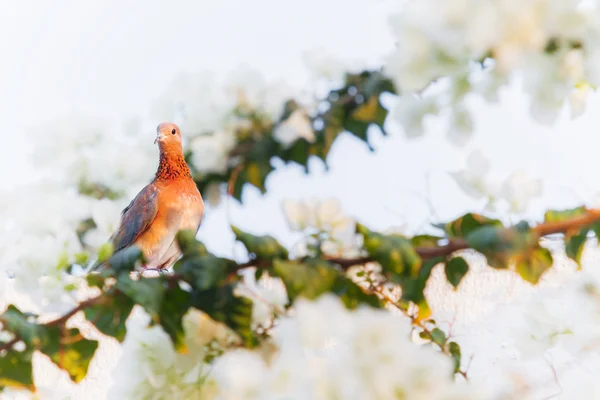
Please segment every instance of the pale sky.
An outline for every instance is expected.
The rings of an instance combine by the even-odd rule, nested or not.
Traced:
[[[301,52],[319,46],[337,55],[352,58],[362,56],[373,62],[393,45],[387,34],[385,14],[391,1],[343,0],[284,2],[272,0],[170,1],[97,0],[93,1],[61,0],[50,2],[3,0],[0,16],[0,55],[0,118],[3,130],[0,151],[0,187],[8,188],[29,176],[25,150],[24,128],[76,111],[111,117],[139,115],[150,120],[149,104],[173,77],[182,70],[231,70],[242,63],[257,68],[269,76],[285,77],[292,83],[301,84],[306,78]],[[468,151],[479,148],[492,159],[493,174],[503,177],[519,168],[545,180],[544,197],[532,203],[531,215],[537,216],[543,208],[576,206],[600,192],[596,170],[600,168],[600,118],[598,97],[589,103],[587,114],[572,123],[565,114],[556,128],[546,128],[533,121],[527,111],[527,99],[517,90],[505,91],[500,105],[490,106],[475,102],[477,128],[474,141],[464,148],[456,148],[446,142],[442,124],[433,124],[425,139],[407,141],[400,130],[385,139],[374,133],[375,153],[370,153],[364,144],[350,137],[341,138],[330,155],[331,170],[325,173],[319,161],[312,163],[312,177],[305,177],[300,168],[283,167],[268,180],[269,195],[262,197],[253,189],[247,190],[243,208],[230,201],[231,222],[253,232],[274,234],[288,244],[293,242],[280,209],[281,199],[297,199],[339,197],[346,211],[373,228],[384,229],[408,221],[411,227],[418,227],[430,217],[431,210],[421,196],[426,195],[425,172],[431,171],[430,202],[441,219],[451,219],[461,212],[481,209],[481,203],[468,200],[445,172],[462,168]],[[226,254],[231,252],[231,238],[223,206],[216,210],[209,210],[199,234],[213,250]]]

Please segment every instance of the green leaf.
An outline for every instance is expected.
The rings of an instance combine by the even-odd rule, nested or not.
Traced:
[[[413,247],[410,240],[403,236],[397,234],[385,235],[371,231],[362,225],[357,224],[357,231],[364,236],[364,246],[371,258],[375,261],[381,264],[384,271],[397,275],[410,276],[417,276],[422,260]]]
[[[286,287],[291,304],[297,297],[303,297],[309,299],[314,299],[325,293],[330,292],[339,296],[347,308],[353,309],[362,304],[377,308],[383,307],[381,300],[376,295],[365,293],[358,285],[334,268],[334,265],[324,260],[310,259],[303,263],[296,261],[281,261],[277,260],[274,262],[273,275],[281,278]]]
[[[13,305],[9,305],[7,309],[0,317],[0,322],[2,322],[5,330],[9,331],[17,335],[27,344],[36,347],[40,346],[40,340],[39,336],[40,332],[40,327],[33,320],[32,322],[28,321],[28,316],[22,313],[18,308]],[[31,317],[35,320],[35,315]]]
[[[139,262],[145,262],[142,251],[136,246],[131,246],[118,251],[109,259],[108,263],[112,269],[119,272],[124,271],[129,272],[134,270]]]
[[[102,244],[98,250],[98,258],[97,262],[99,263],[103,263],[109,260],[112,255],[113,255],[114,251],[114,246],[112,243],[108,242],[103,244]]]
[[[507,268],[511,258],[521,253],[527,252],[532,248],[538,245],[537,237],[531,230],[519,225],[519,229],[511,228],[505,228],[493,226],[485,226],[472,230],[466,238],[469,246],[486,256],[489,265],[495,268]]]
[[[89,364],[93,357],[98,346],[98,341],[85,339],[77,328],[64,330],[60,327],[52,327],[50,328],[45,328],[43,336],[44,339],[40,350],[50,358],[58,367],[68,372],[72,380],[77,383],[84,379],[87,374]]]
[[[126,333],[126,327],[125,323],[131,312],[135,303],[127,296],[119,292],[115,294],[105,295],[98,301],[89,307],[85,308],[84,312],[87,320],[94,324],[99,331],[106,335],[116,338],[120,343],[125,339]]]
[[[116,289],[122,292],[130,298],[137,304],[141,305],[153,318],[156,318],[161,309],[163,300],[165,297],[165,288],[161,279],[153,278],[142,278],[135,281],[122,274],[115,285]]]
[[[336,282],[340,273],[327,262],[322,260],[309,260],[305,263],[294,261],[285,261],[275,260],[273,266],[273,271],[274,275],[280,277],[285,285],[291,304],[299,296],[309,299],[314,299],[318,297],[322,294],[330,291]]]
[[[430,235],[424,235],[419,235],[415,236],[411,239],[411,243],[415,248],[419,247],[424,248],[433,248],[438,247],[438,243],[442,238],[442,237]]]
[[[445,267],[445,272],[447,280],[452,284],[455,289],[459,286],[460,282],[467,273],[469,269],[468,263],[461,257],[455,257],[446,262]]]
[[[441,329],[437,328],[436,328],[431,331],[431,340],[435,343],[442,347],[444,347],[447,339],[445,334]]]
[[[103,276],[99,274],[90,274],[86,276],[86,280],[89,286],[92,287],[96,287],[100,289],[102,289],[104,286],[106,278]]]
[[[518,258],[515,264],[515,270],[523,279],[532,284],[537,284],[542,275],[553,265],[553,259],[551,253],[548,249],[539,247],[531,252],[527,257]]]
[[[246,154],[244,164],[235,181],[233,189],[233,197],[241,201],[243,186],[248,183],[258,188],[263,194],[267,191],[265,185],[268,174],[274,170],[270,162],[271,158],[277,154],[281,145],[269,135],[263,137],[257,141],[248,141],[250,150]]]
[[[382,308],[384,303],[374,294],[365,293],[357,284],[347,277],[339,275],[331,289],[331,291],[340,297],[347,309],[355,309],[361,305],[367,305],[376,308]]]
[[[559,222],[571,219],[571,218],[585,214],[587,211],[585,207],[578,207],[573,209],[561,210],[549,210],[545,212],[544,217],[544,222]]]
[[[287,163],[294,162],[302,166],[307,167],[308,165],[308,161],[311,155],[311,144],[305,138],[300,138],[293,143],[290,147],[286,149],[281,151],[278,155],[279,158]]]
[[[8,387],[20,389],[26,389],[30,391],[35,391],[33,379],[32,354],[32,350],[26,350],[22,352],[18,352],[14,350],[8,350],[4,355],[0,356],[0,388],[4,387]]]
[[[231,227],[238,241],[242,242],[250,254],[255,256],[255,258],[263,260],[282,259],[288,259],[288,251],[273,237],[269,235],[257,236],[246,233],[234,226]]]
[[[382,105],[379,99],[379,94],[368,97],[367,101],[366,101],[361,104],[351,113],[350,118],[356,121],[359,121],[367,123],[372,123],[382,127],[384,122],[387,116],[388,112]]]
[[[197,289],[201,290],[205,290],[215,286],[224,281],[237,265],[234,261],[224,258],[220,258],[210,254],[209,255],[184,257],[175,264],[174,269],[175,272],[183,274],[187,281]]]
[[[251,328],[252,316],[252,302],[249,298],[234,296],[234,285],[230,284],[222,287],[205,290],[194,290],[190,298],[192,306],[207,313],[214,320],[225,324],[240,335],[245,345],[251,347],[257,344],[256,338]]]
[[[591,229],[594,233],[597,239],[597,244],[600,245],[600,222],[598,222],[590,226]]]
[[[168,300],[162,302],[159,314],[159,322],[163,329],[170,337],[176,350],[183,353],[187,350],[184,339],[185,339],[185,332],[183,326],[183,319],[190,307],[190,293],[183,290],[178,286],[174,286],[166,295]]]
[[[400,285],[402,289],[402,301],[411,302],[417,305],[419,309],[418,311],[417,320],[423,320],[429,318],[431,314],[431,312],[424,294],[424,290],[432,271],[435,266],[444,261],[444,257],[438,257],[426,260],[425,260],[420,268],[416,277],[400,277],[397,281]]]
[[[478,214],[469,213],[455,220],[445,224],[435,225],[444,230],[449,237],[454,238],[465,238],[474,231],[482,227],[486,226],[501,227],[502,225],[501,221],[483,216]]]
[[[204,244],[196,239],[196,235],[195,231],[191,230],[184,230],[177,233],[177,241],[180,248],[184,256],[195,255],[205,255],[209,254],[208,250]]]
[[[450,342],[448,345],[448,350],[450,353],[454,362],[454,371],[455,373],[459,371],[461,366],[461,349],[459,345],[455,342]]]
[[[565,237],[565,247],[566,255],[573,260],[578,264],[579,268],[581,267],[581,259],[587,238],[588,229],[582,229],[581,231],[575,234],[567,234]]]

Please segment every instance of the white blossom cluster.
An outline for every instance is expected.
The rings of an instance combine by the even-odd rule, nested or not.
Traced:
[[[236,337],[227,327],[212,320],[205,314],[197,310],[190,310],[184,318],[183,324],[185,332],[184,344],[186,348],[184,352],[177,352],[173,346],[169,337],[159,325],[148,327],[151,317],[137,305],[127,322],[128,335],[122,345],[122,354],[114,370],[113,377],[114,383],[109,392],[109,398],[120,399],[158,400],[168,398],[188,399],[195,398],[202,398],[207,389],[205,383],[211,367],[205,361],[211,349],[221,350],[236,342]]]
[[[526,296],[519,296],[513,301],[496,309],[493,314],[477,322],[477,326],[485,327],[485,333],[480,333],[481,337],[472,337],[474,343],[467,343],[475,352],[480,366],[486,365],[489,382],[517,394],[520,387],[523,394],[517,398],[539,398],[559,394],[559,398],[574,398],[597,399],[600,394],[600,389],[595,372],[600,366],[600,274],[597,267],[600,252],[591,244],[586,247],[582,271],[569,273],[561,281]],[[557,263],[567,263],[566,258],[559,249],[555,249],[554,256]]]
[[[389,21],[396,49],[388,58],[385,70],[394,80],[402,94],[392,114],[401,124],[409,137],[422,135],[424,117],[438,115],[445,111],[449,114],[449,139],[459,145],[467,142],[473,130],[473,121],[465,100],[469,93],[479,94],[488,101],[497,101],[499,89],[513,80],[518,80],[531,99],[531,115],[541,123],[552,124],[565,101],[570,101],[572,118],[583,113],[587,91],[600,83],[600,71],[598,67],[600,31],[600,14],[595,2],[576,0],[497,0],[490,1],[470,0],[425,0],[403,2],[401,10],[391,17]]]
[[[314,244],[314,236],[318,236],[321,241],[321,250],[330,255],[349,257],[356,256],[361,244],[361,236],[356,234],[356,221],[342,211],[340,200],[336,198],[319,199],[311,199],[306,201],[284,200],[283,209],[288,225],[292,231],[303,233],[305,241],[297,243],[292,250],[296,252],[298,256],[307,254],[307,245]]]
[[[257,350],[229,350],[209,365],[203,361],[206,345],[216,339],[225,344],[228,332],[198,311],[190,312],[185,319],[187,354],[177,354],[169,343],[169,339],[159,326],[147,328],[148,318],[143,316],[128,324],[128,334],[115,375],[115,385],[110,393],[111,398],[133,398],[146,400],[168,398],[198,398],[219,400],[248,399],[366,399],[486,399],[490,396],[473,385],[456,384],[452,378],[453,365],[450,359],[429,347],[420,347],[410,340],[410,323],[385,311],[368,308],[348,311],[337,296],[325,295],[315,301],[297,300],[292,315],[281,319],[274,330],[273,340]]]
[[[324,295],[315,301],[297,300],[294,306],[294,315],[281,320],[274,333],[275,352],[266,354],[241,350],[228,352],[217,360],[209,379],[216,385],[216,392],[213,398],[221,400],[240,399],[350,399],[478,399],[488,398],[472,386],[462,386],[453,382],[451,360],[430,348],[419,347],[410,340],[410,323],[385,311],[363,308],[349,312],[336,295]]]
[[[203,72],[180,74],[154,104],[152,108],[152,118],[177,121],[185,135],[192,138],[188,148],[192,151],[192,163],[196,170],[203,173],[225,173],[228,167],[228,155],[237,143],[236,131],[252,123],[250,116],[257,115],[275,122],[281,117],[285,101],[294,98],[298,98],[299,91],[282,82],[269,82],[258,71],[247,68],[243,68],[223,77]],[[314,132],[306,110],[299,109],[274,130],[274,137],[285,146],[289,146],[300,137],[314,142]]]
[[[484,198],[488,200],[487,209],[495,210],[498,203],[504,203],[510,212],[521,213],[526,211],[530,202],[533,198],[538,197],[542,194],[542,183],[541,179],[535,179],[530,177],[525,171],[519,170],[514,172],[509,176],[503,182],[490,176],[490,162],[480,150],[474,150],[468,156],[466,162],[466,168],[460,171],[450,172],[450,176],[454,179],[458,186],[469,196],[476,199]]]

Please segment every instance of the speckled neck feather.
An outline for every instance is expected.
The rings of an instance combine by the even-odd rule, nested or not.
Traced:
[[[154,180],[171,181],[181,178],[192,178],[192,175],[183,155],[181,151],[175,152],[171,152],[161,151],[159,166]]]

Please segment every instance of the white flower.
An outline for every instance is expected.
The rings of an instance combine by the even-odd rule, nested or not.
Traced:
[[[182,132],[187,135],[195,135],[221,129],[230,118],[236,103],[237,99],[224,91],[219,77],[206,71],[202,71],[194,73],[182,73],[177,76],[155,102],[152,107],[152,117],[161,121],[173,121],[177,120]]]
[[[335,56],[322,48],[316,48],[303,52],[303,59],[305,64],[311,73],[316,78],[324,78],[335,83],[342,83],[346,73],[352,73],[364,69],[365,63],[358,60],[350,60]]]
[[[464,170],[450,173],[451,176],[462,190],[468,195],[476,199],[492,196],[490,185],[487,178],[490,168],[489,160],[485,157],[481,151],[476,150],[471,152],[467,158],[467,168]]]
[[[266,388],[264,384],[267,368],[265,363],[257,353],[244,350],[235,350],[227,353],[216,361],[211,376],[219,389],[217,399],[224,400],[236,400],[241,399],[254,400],[252,399],[261,400],[265,398],[265,390]]]
[[[265,78],[259,71],[245,67],[237,69],[227,76],[225,85],[226,93],[230,96],[236,99],[236,105],[245,111],[253,110],[266,115],[274,120],[278,119],[283,111],[284,102],[291,99],[296,96],[297,90],[282,82],[269,82]]]
[[[312,122],[307,114],[305,110],[299,109],[293,112],[289,117],[275,128],[273,134],[275,139],[282,144],[284,148],[288,148],[299,139],[303,138],[312,143],[315,141],[315,134],[312,127]]]
[[[236,289],[237,294],[249,298],[253,301],[253,307],[252,318],[254,326],[268,327],[273,319],[274,313],[281,314],[285,312],[285,307],[289,302],[285,285],[279,278],[272,278],[265,272],[257,283],[255,278],[254,269],[249,269],[244,275],[244,281]]]
[[[589,90],[589,86],[585,85],[586,86],[579,87],[573,90],[569,96],[569,100],[571,120],[581,116],[585,112],[586,108],[586,103],[587,97]]]
[[[464,146],[471,139],[473,131],[473,121],[470,112],[461,107],[462,108],[457,108],[452,111],[448,136],[450,142],[458,146]]]
[[[228,166],[228,159],[229,153],[234,147],[236,143],[235,132],[228,130],[220,130],[213,133],[199,136],[192,140],[190,147],[192,151],[191,161],[196,170],[202,173],[226,173]]]
[[[216,338],[223,340],[228,337],[227,328],[213,321],[204,314],[196,310],[190,310],[184,318],[183,324],[186,333],[185,342],[187,349],[187,354],[176,354],[170,338],[159,325],[148,327],[150,316],[137,305],[127,321],[127,335],[122,345],[122,354],[113,373],[114,384],[109,393],[109,398],[129,398],[150,399],[173,398],[202,398],[203,392],[206,388],[203,384],[208,369],[204,362],[205,353],[204,345]]]
[[[382,399],[403,397],[409,399],[486,399],[491,397],[470,386],[457,387],[452,380],[452,360],[431,348],[421,347],[411,342],[409,335],[411,328],[409,321],[392,314],[388,311],[365,308],[349,312],[338,297],[328,293],[313,301],[298,299],[293,306],[293,314],[281,319],[274,332],[274,343],[277,347],[277,352],[271,352],[268,360],[263,359],[261,353],[242,350],[228,352],[214,362],[214,369],[208,380],[215,389],[215,399],[272,399],[291,398],[305,400],[322,400],[334,398],[356,400],[369,398]]]
[[[435,96],[428,96],[418,97],[411,94],[407,94],[398,98],[396,103],[390,114],[390,116],[403,126],[405,135],[410,138],[422,136],[424,132],[423,123],[428,115],[436,116],[439,112],[439,107]]]
[[[521,212],[525,211],[529,203],[532,198],[540,196],[542,191],[542,183],[540,179],[531,179],[524,171],[517,171],[510,176],[505,182],[502,187],[500,196],[504,198],[509,204],[512,211],[517,212]]]
[[[290,229],[297,231],[302,231],[307,229],[330,233],[332,238],[341,242],[347,242],[353,239],[353,234],[355,230],[355,221],[343,213],[339,200],[335,198],[332,198],[320,201],[312,200],[307,202],[290,200],[284,200],[283,205],[284,212]]]

